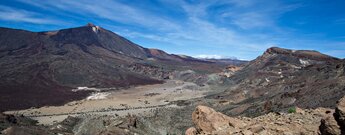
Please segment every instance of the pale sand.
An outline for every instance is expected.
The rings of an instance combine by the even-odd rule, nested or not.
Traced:
[[[113,115],[117,114],[117,115],[121,116],[129,114],[144,115],[148,115],[152,109],[163,107],[178,107],[175,105],[169,104],[169,102],[174,101],[181,100],[185,100],[202,97],[204,96],[204,93],[208,91],[208,86],[200,87],[193,83],[189,82],[185,82],[174,80],[170,80],[163,84],[148,85],[135,87],[123,90],[114,91],[103,93],[96,93],[92,94],[90,100],[86,99],[78,101],[74,101],[66,104],[62,106],[47,106],[39,108],[30,109],[15,111],[9,111],[4,113],[11,114],[22,114],[26,116],[30,117],[36,120],[41,124],[49,125],[55,122],[59,122],[63,120],[69,116],[86,115],[90,114]],[[193,89],[189,89],[191,85]]]

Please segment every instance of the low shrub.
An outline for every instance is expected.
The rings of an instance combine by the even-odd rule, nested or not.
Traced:
[[[291,107],[288,109],[288,113],[296,113],[296,107]]]

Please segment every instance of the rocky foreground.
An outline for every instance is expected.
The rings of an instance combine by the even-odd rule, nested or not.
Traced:
[[[338,103],[335,110],[325,108],[309,109],[304,109],[296,108],[296,111],[289,113],[271,113],[257,117],[253,118],[241,117],[230,117],[218,112],[211,108],[204,106],[198,106],[195,110],[192,115],[193,122],[195,126],[190,128],[186,130],[186,135],[202,135],[206,134],[229,135],[253,135],[257,134],[264,135],[269,135],[282,134],[287,135],[302,134],[306,135],[312,134],[333,135],[337,135],[344,134],[345,122],[345,97],[343,97]]]
[[[187,135],[260,135],[275,135],[279,134],[286,135],[314,135],[318,134],[325,135],[339,135],[344,134],[345,124],[345,96],[337,103],[336,109],[323,108],[311,109],[304,109],[296,108],[296,110],[289,113],[272,112],[255,118],[241,117],[230,117],[214,110],[214,109],[204,106],[198,105],[192,115],[192,119],[194,126],[187,129],[185,133]],[[44,135],[63,134],[70,135],[74,134],[81,135],[85,134],[104,135],[121,135],[148,134],[153,135],[162,133],[154,129],[153,125],[143,122],[142,118],[131,115],[125,117],[113,116],[95,116],[69,117],[62,122],[49,126],[45,126],[37,125],[35,121],[21,116],[17,116],[1,114],[0,117],[0,128],[2,134],[11,135],[23,134],[28,135],[33,134]]]

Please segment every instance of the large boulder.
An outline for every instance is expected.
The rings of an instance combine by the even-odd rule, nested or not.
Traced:
[[[219,112],[217,112],[213,109],[205,106],[197,106],[197,107],[193,113],[192,114],[192,119],[196,127],[196,129],[198,132],[202,132],[206,134],[210,134],[215,131],[225,129],[232,129],[234,130],[242,127],[246,125],[239,120],[235,118],[229,117]]]

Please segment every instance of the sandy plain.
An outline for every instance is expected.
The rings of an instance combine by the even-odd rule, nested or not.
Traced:
[[[186,100],[196,98],[203,97],[205,93],[209,90],[209,86],[199,86],[193,83],[189,82],[185,82],[177,80],[169,80],[162,84],[148,85],[134,87],[113,91],[100,92],[98,91],[93,93],[88,97],[82,100],[70,102],[62,106],[46,106],[38,108],[32,108],[24,110],[12,111],[4,112],[10,114],[23,115],[31,118],[37,120],[39,124],[50,125],[63,120],[69,116],[88,115],[117,115],[121,116],[129,114],[142,115],[150,115],[154,109],[158,108],[167,107],[179,107],[173,101]]]

